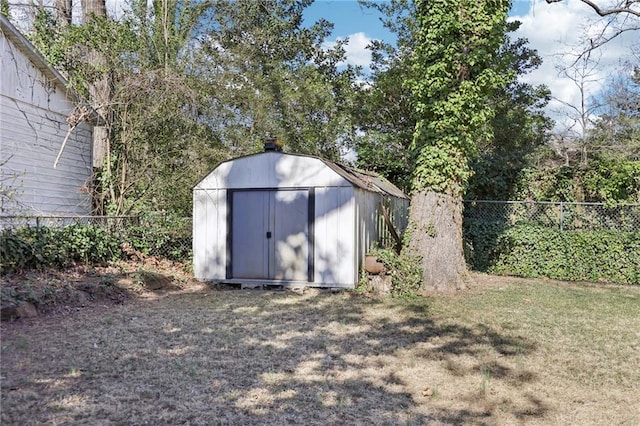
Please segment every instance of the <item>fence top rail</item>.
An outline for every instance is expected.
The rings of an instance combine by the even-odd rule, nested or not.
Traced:
[[[0,215],[0,220],[5,219],[110,219],[108,220],[117,219],[130,219],[139,218],[139,216],[95,216],[89,215],[67,216],[60,216],[28,215]]]
[[[640,204],[629,204],[609,205],[605,203],[587,202],[565,202],[543,201],[509,201],[487,200],[463,200],[464,203],[469,204],[518,204],[533,205],[537,204],[548,205],[565,205],[588,206],[596,206],[613,208],[630,207],[640,207]]]

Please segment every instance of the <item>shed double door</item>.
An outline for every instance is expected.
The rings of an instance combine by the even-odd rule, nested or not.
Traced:
[[[308,281],[309,274],[309,189],[299,190],[234,190],[231,195],[232,209],[231,222],[231,269],[229,278]]]

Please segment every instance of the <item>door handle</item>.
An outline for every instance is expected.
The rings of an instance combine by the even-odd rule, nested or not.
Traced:
[[[271,231],[267,231],[266,236],[267,239],[269,239],[273,236],[272,235]]]

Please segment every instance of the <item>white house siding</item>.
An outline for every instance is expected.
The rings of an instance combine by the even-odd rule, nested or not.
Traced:
[[[4,22],[0,45],[2,76],[0,83],[0,181],[4,191],[10,190],[11,197],[1,197],[0,213],[5,215],[18,214],[43,215],[85,215],[91,212],[90,198],[87,188],[92,172],[91,162],[92,148],[92,126],[83,122],[79,124],[70,135],[56,169],[53,165],[69,128],[65,118],[74,110],[75,104],[61,83],[42,71],[42,64],[30,46],[14,44],[15,34],[5,33]]]

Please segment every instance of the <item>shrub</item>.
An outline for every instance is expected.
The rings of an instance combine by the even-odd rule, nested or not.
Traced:
[[[414,297],[419,291],[422,284],[422,274],[419,259],[403,253],[399,255],[392,249],[375,248],[371,250],[370,254],[377,257],[379,261],[383,263],[387,269],[392,281],[391,294],[396,297]]]
[[[497,255],[497,240],[504,231],[506,227],[505,221],[493,220],[464,220],[465,255],[467,262],[472,269],[483,271],[487,271],[490,266],[494,261]]]
[[[0,272],[5,273],[17,270],[44,267],[66,267],[76,263],[102,263],[120,258],[122,254],[118,239],[109,234],[105,228],[89,225],[75,224],[63,227],[27,227],[14,230],[3,230],[0,239]]]
[[[21,235],[17,231],[9,230],[2,230],[0,237],[0,273],[4,273],[19,269],[26,268],[28,264],[32,263],[34,255],[32,245]]]
[[[553,279],[600,282],[609,282],[625,284],[640,284],[640,232],[596,231],[563,232],[556,229],[527,224],[520,224],[506,230],[496,237],[496,245],[490,257],[487,272],[527,277],[548,277]]]

